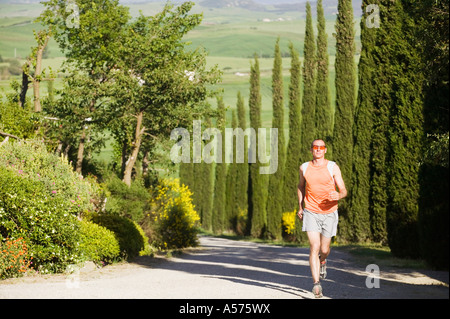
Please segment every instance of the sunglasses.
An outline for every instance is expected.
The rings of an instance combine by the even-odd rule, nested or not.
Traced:
[[[327,149],[326,148],[326,146],[322,145],[323,146],[314,145],[311,147],[315,150],[320,150],[318,149],[323,150]]]

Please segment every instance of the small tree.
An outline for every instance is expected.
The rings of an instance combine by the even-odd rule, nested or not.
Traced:
[[[127,26],[121,38],[122,44],[118,50],[115,72],[115,79],[118,84],[115,96],[117,100],[116,107],[120,109],[122,121],[134,123],[134,131],[131,146],[131,151],[126,162],[123,179],[126,184],[130,186],[132,171],[138,157],[144,135],[168,137],[172,129],[179,126],[190,127],[193,118],[200,116],[208,109],[207,98],[212,96],[212,91],[208,89],[207,85],[214,84],[219,78],[219,73],[216,68],[206,70],[205,52],[200,50],[186,50],[186,44],[182,39],[185,34],[201,23],[201,15],[197,14],[188,15],[194,3],[187,2],[174,9],[172,5],[166,5],[162,12],[152,17],[139,16],[135,21]]]
[[[67,57],[67,70],[76,70],[90,79],[85,84],[81,82],[77,84],[85,87],[85,91],[89,91],[93,81],[97,82],[95,86],[111,81],[111,73],[115,68],[118,49],[122,42],[120,36],[124,27],[130,18],[128,8],[120,5],[118,0],[77,0],[76,3],[59,0],[49,0],[44,3],[46,9],[37,20],[51,29],[56,41]],[[79,136],[78,141],[78,149],[76,171],[81,173],[85,146],[89,138],[89,130],[83,122],[75,133]],[[90,94],[92,99],[89,103],[89,113],[97,113],[105,111],[96,109],[99,104],[96,94]],[[84,110],[76,110],[79,105],[75,104],[69,107],[73,108],[74,112],[81,115]],[[106,113],[102,114],[103,121],[107,120]],[[74,20],[75,15],[79,18]]]
[[[316,57],[314,39],[314,31],[312,23],[311,7],[308,1],[306,7],[306,26],[304,48],[303,77],[303,84],[302,111],[301,134],[302,138],[301,159],[302,162],[309,160],[311,155],[309,150],[311,142],[316,138],[315,131],[315,116],[316,94]]]
[[[285,161],[285,149],[284,126],[284,95],[282,71],[282,62],[278,39],[275,46],[275,55],[272,79],[272,94],[273,114],[272,127],[277,128],[278,130],[278,151],[278,168],[276,172],[269,176],[269,192],[270,200],[267,201],[267,226],[268,236],[277,239],[281,238],[282,232],[281,224],[282,220],[283,193],[285,192],[283,182],[283,177]]]
[[[257,161],[249,165],[249,182],[248,195],[249,207],[248,212],[251,225],[250,232],[253,237],[260,237],[265,235],[266,225],[266,203],[264,191],[264,176],[260,174],[260,168],[261,164]],[[261,104],[260,81],[259,61],[255,54],[255,62],[251,65],[250,88],[249,106],[250,120],[250,127],[255,128],[261,127]],[[259,136],[256,136],[256,147],[250,147],[250,149],[258,150]],[[252,154],[249,149],[249,162],[251,158],[256,159],[256,154]]]
[[[217,98],[217,104],[218,116],[216,125],[221,132],[222,143],[221,144],[222,149],[221,151],[221,157],[215,166],[215,178],[213,199],[212,218],[212,230],[216,233],[220,234],[224,229],[225,224],[226,192],[226,185],[227,165],[225,162],[225,145],[224,140],[225,134],[226,108],[221,96]]]

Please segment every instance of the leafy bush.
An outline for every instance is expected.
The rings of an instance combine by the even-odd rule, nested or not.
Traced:
[[[284,212],[282,215],[282,226],[283,236],[285,240],[292,241],[295,239],[295,231],[297,215],[297,211],[295,210],[291,212]]]
[[[106,205],[106,209],[109,213],[116,214],[127,217],[135,221],[140,221],[148,208],[148,204],[150,197],[148,190],[144,186],[142,181],[138,180],[133,181],[130,187],[121,181],[116,175],[110,178],[109,179],[106,184],[106,189],[110,192]]]
[[[186,207],[176,203],[175,205],[170,207],[170,211],[168,212],[167,217],[161,219],[157,225],[157,231],[159,239],[159,246],[164,246],[164,248],[169,249],[182,248],[196,246],[198,245],[197,235],[198,231],[196,227],[193,227],[189,215],[186,211]]]
[[[115,237],[114,233],[106,228],[86,220],[82,220],[80,230],[81,239],[80,244],[80,248],[87,258],[87,259],[97,263],[103,262],[107,263],[111,263],[120,259],[120,248],[119,243]]]
[[[130,219],[114,214],[92,214],[90,218],[95,223],[106,228],[114,233],[115,237],[118,241],[121,253],[126,259],[132,259],[139,255],[139,252],[146,249],[146,238],[142,235],[138,225]]]
[[[179,179],[163,179],[159,184],[152,188],[153,199],[151,200],[152,210],[142,222],[143,227],[152,242],[156,247],[164,249],[184,248],[197,245],[197,232],[198,222],[200,219],[192,203],[192,194],[186,185],[180,185]]]
[[[0,213],[0,237],[13,239],[26,238],[29,250],[29,254],[33,259],[33,268],[43,272],[56,272],[65,270],[66,266],[70,264],[75,264],[80,261],[79,246],[79,223],[76,216],[70,213],[70,206],[62,196],[58,196],[49,192],[44,183],[28,178],[16,171],[0,166]]]
[[[13,240],[6,238],[4,241],[0,239],[0,279],[15,277],[27,271],[31,262],[31,259],[28,255],[28,251],[26,243],[24,239],[20,238]]]
[[[68,213],[77,214],[83,211],[94,209],[92,202],[98,194],[98,186],[94,182],[84,180],[83,176],[75,173],[65,157],[59,157],[53,154],[48,153],[44,144],[37,141],[29,141],[18,143],[7,143],[0,148],[0,165],[28,180],[34,181],[42,186],[42,192],[47,196],[51,196],[60,199]]]
[[[296,215],[297,211],[293,211],[291,212],[287,212],[283,213],[282,218],[283,231],[287,234],[294,234],[295,224]]]
[[[37,115],[26,106],[21,108],[18,104],[18,95],[14,94],[10,94],[5,98],[0,95],[0,131],[1,131],[23,138],[30,138],[34,135],[37,128]],[[20,90],[20,85],[15,80],[13,83],[13,90]],[[4,137],[0,137],[0,141],[2,141]]]
[[[98,193],[98,185],[93,181],[88,181],[74,171],[65,158],[48,153],[44,144],[36,141],[23,141],[4,144],[0,149],[0,212],[0,235],[4,238],[14,238],[25,237],[29,246],[29,253],[33,258],[33,268],[43,272],[57,272],[64,271],[67,265],[79,263],[82,258],[79,248],[80,235],[79,231],[80,225],[77,217],[81,212],[95,209],[94,203]]]

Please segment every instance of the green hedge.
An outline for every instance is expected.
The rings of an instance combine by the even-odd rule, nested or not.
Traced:
[[[131,259],[137,257],[141,251],[146,250],[148,244],[146,239],[139,227],[136,223],[129,219],[115,214],[93,214],[89,217],[93,222],[113,232],[119,244],[121,254],[122,254],[125,259]]]
[[[82,220],[80,230],[81,239],[80,244],[80,248],[87,259],[95,262],[96,263],[111,263],[120,260],[120,248],[119,243],[114,234],[114,233],[106,228],[86,220]]]

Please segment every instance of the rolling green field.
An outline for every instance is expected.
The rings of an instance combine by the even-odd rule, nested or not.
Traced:
[[[236,107],[237,94],[239,90],[248,104],[250,66],[253,61],[254,53],[260,56],[262,106],[262,123],[264,127],[270,127],[272,116],[271,76],[273,64],[273,53],[276,40],[280,36],[280,48],[282,53],[289,53],[289,43],[292,42],[302,58],[305,27],[305,12],[297,11],[282,12],[276,11],[252,11],[241,8],[209,8],[195,5],[192,13],[203,13],[203,24],[190,32],[185,39],[191,43],[190,48],[203,47],[208,53],[208,66],[218,65],[223,74],[223,82],[216,88],[223,89],[224,103],[231,109]],[[0,55],[4,58],[19,58],[22,64],[34,44],[33,30],[38,30],[43,27],[34,21],[44,7],[39,4],[0,4]],[[330,91],[333,104],[335,99],[334,70],[335,40],[333,36],[334,30],[334,16],[328,14],[326,27],[328,38],[328,48],[330,67]],[[48,58],[44,60],[44,67],[50,66],[55,71],[59,69],[64,59],[63,54],[59,49],[55,41],[51,39],[48,50]],[[130,4],[130,13],[134,16],[138,15],[140,10],[144,15],[154,15],[163,8],[163,3]],[[289,81],[290,58],[283,58],[286,113],[286,130],[288,121],[287,96]],[[356,43],[358,53],[360,49],[359,32],[359,21],[355,19]],[[10,80],[0,80],[0,88],[8,92]],[[47,85],[43,84],[41,95],[45,96]],[[59,87],[60,81],[56,80],[55,88]],[[227,118],[232,119],[230,110]],[[216,101],[211,101],[214,107]],[[226,125],[232,125],[230,120]],[[356,55],[355,60],[360,56]]]

